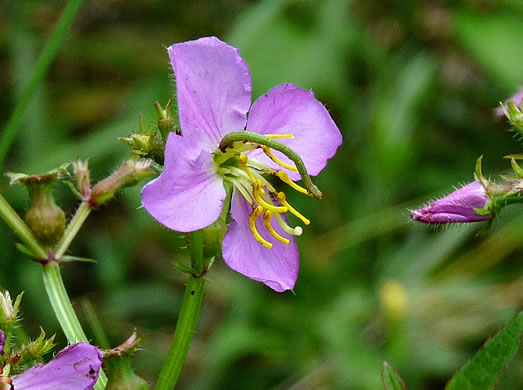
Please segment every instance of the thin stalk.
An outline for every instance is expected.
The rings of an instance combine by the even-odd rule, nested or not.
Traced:
[[[205,280],[201,277],[195,277],[191,275],[186,288],[173,340],[165,363],[162,369],[154,390],[172,390],[175,386],[179,377],[188,353],[196,327],[200,312],[204,294],[204,290]],[[203,233],[199,231],[191,233],[191,262],[192,268],[199,272],[203,270]]]
[[[27,225],[10,205],[4,197],[0,193],[0,216],[13,231],[35,256],[41,259],[47,259],[48,255],[47,251],[43,248]]]
[[[67,293],[60,273],[59,264],[55,262],[51,262],[43,266],[43,276],[44,284],[52,306],[64,333],[70,343],[84,342],[88,342],[87,338],[81,326],[70,301]],[[104,389],[107,383],[107,378],[104,372],[100,370],[99,379],[94,389]]]
[[[55,58],[63,41],[64,40],[82,2],[82,0],[70,0],[65,7],[59,20],[53,32],[49,38],[36,64],[28,82],[16,106],[3,131],[0,140],[0,171],[1,171],[10,147],[16,135],[18,129],[22,123],[30,103],[34,95],[45,76],[51,64]]]
[[[87,218],[91,211],[90,206],[86,202],[82,202],[76,212],[72,219],[69,223],[62,237],[57,244],[54,250],[54,257],[59,260],[64,255],[72,241]]]

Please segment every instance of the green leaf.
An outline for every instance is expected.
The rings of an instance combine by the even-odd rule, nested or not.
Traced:
[[[393,367],[389,363],[385,361],[382,370],[382,381],[384,390],[406,390],[405,383]]]
[[[519,346],[523,331],[523,312],[521,312],[511,320],[506,327],[495,336],[486,342],[480,351],[456,373],[446,387],[446,390],[485,390],[494,388],[509,362],[516,352]]]

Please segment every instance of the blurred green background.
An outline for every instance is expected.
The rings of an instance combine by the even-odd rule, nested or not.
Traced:
[[[295,193],[291,202],[313,222],[299,239],[302,266],[294,293],[279,294],[228,269],[220,259],[210,271],[200,324],[180,381],[179,389],[380,389],[380,371],[385,359],[401,373],[409,389],[440,389],[460,366],[523,305],[523,219],[521,206],[507,207],[487,235],[483,224],[437,229],[409,222],[409,211],[473,179],[474,160],[483,153],[484,171],[493,178],[511,168],[502,156],[522,150],[506,122],[495,117],[494,108],[523,85],[523,3],[519,0],[416,1],[410,0],[240,1],[85,0],[68,37],[29,110],[10,151],[5,171],[40,173],[77,157],[90,158],[93,179],[98,180],[111,173],[128,154],[128,148],[115,140],[137,130],[140,112],[151,127],[155,121],[154,101],[165,104],[175,93],[165,48],[173,43],[213,34],[239,48],[252,72],[254,98],[283,81],[311,90],[326,105],[344,136],[344,144],[316,181],[325,195],[321,203]],[[134,360],[137,372],[152,384],[159,373],[173,333],[186,278],[171,263],[186,260],[183,238],[156,223],[140,206],[139,184],[91,215],[71,248],[71,254],[97,259],[97,264],[70,264],[63,267],[64,279],[81,320],[86,324],[82,302],[92,302],[114,347],[136,330],[148,336]],[[64,5],[63,1],[1,1],[0,5],[0,124],[5,124]],[[40,266],[15,250],[15,238],[2,221],[0,225],[0,286],[15,295],[24,290],[23,325],[35,338],[40,324],[64,346],[65,342],[43,289]],[[518,353],[497,388],[505,390],[523,389],[523,355]],[[8,178],[0,179],[0,191],[22,215],[28,203],[24,188],[8,186]],[[59,186],[55,197],[71,217],[77,202],[66,185]]]

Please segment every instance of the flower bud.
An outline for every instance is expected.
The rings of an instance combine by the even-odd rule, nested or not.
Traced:
[[[130,159],[126,161],[111,175],[98,183],[92,188],[89,203],[91,207],[96,207],[106,202],[114,197],[115,193],[123,187],[133,185],[137,183],[142,179],[148,177],[153,176],[157,173],[154,170],[152,160],[141,159],[141,160]]]
[[[77,184],[78,190],[81,196],[84,200],[89,198],[90,190],[90,173],[88,165],[88,160],[84,161],[78,158],[75,162],[72,163],[73,169]]]
[[[23,294],[18,295],[13,305],[12,300],[8,291],[6,290],[4,293],[0,292],[0,327],[5,330],[14,324],[17,320],[18,312]]]
[[[54,183],[59,180],[62,174],[66,173],[67,164],[49,172],[39,175],[28,175],[20,173],[10,173],[6,174],[11,178],[10,184],[17,183],[22,183],[27,187],[29,194],[30,202],[30,206],[24,217],[25,221],[36,237],[42,244],[50,246],[56,243],[62,236],[64,232],[66,223],[64,211],[55,203],[52,192]]]
[[[482,183],[477,180],[449,194],[445,197],[434,202],[427,206],[411,212],[411,218],[417,221],[430,224],[462,223],[482,221],[492,219],[495,213],[485,213],[487,214],[478,213],[478,210],[484,208],[489,198],[487,191]]]
[[[138,132],[130,135],[129,137],[119,137],[118,140],[130,146],[132,149],[131,153],[134,155],[145,158],[151,158],[159,163],[163,163],[165,146],[163,141],[158,136],[156,131],[149,130],[142,117],[140,114],[140,126]]]
[[[167,139],[170,132],[175,132],[180,136],[180,132],[176,129],[175,125],[175,121],[172,115],[172,105],[171,100],[169,100],[164,110],[158,101],[154,104],[159,118],[157,122],[158,128],[163,139],[164,143],[167,142]]]

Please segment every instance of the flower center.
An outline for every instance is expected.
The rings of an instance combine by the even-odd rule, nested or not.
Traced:
[[[291,171],[298,172],[297,168],[282,161],[274,154],[270,147],[245,141],[235,141],[223,151],[219,149],[214,156],[218,174],[226,181],[232,184],[237,191],[247,200],[252,207],[252,211],[249,217],[249,227],[254,237],[259,243],[268,248],[272,248],[273,244],[261,236],[256,225],[257,220],[262,217],[263,224],[269,234],[277,240],[285,244],[290,244],[289,239],[281,236],[272,225],[272,216],[286,234],[298,236],[303,232],[301,227],[291,227],[281,215],[289,212],[301,220],[306,226],[311,222],[288,203],[284,192],[278,192],[264,175],[268,174],[276,177],[298,192],[310,195],[310,191],[302,187],[291,180],[285,171],[275,169],[245,154],[256,149],[260,149],[277,165]],[[293,134],[264,135],[269,139],[280,138],[293,138]]]

